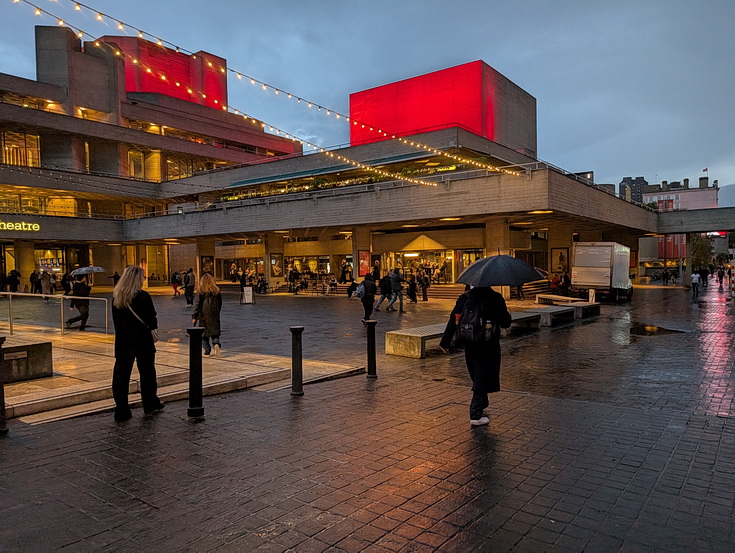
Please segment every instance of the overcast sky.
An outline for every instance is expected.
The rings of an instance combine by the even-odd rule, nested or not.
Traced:
[[[229,67],[345,114],[350,93],[479,59],[495,68],[537,99],[538,157],[572,172],[594,170],[597,183],[618,183],[625,176],[643,176],[651,183],[707,176],[723,185],[735,183],[735,38],[735,0],[641,0],[596,2],[564,0],[507,1],[495,0],[370,0],[260,0],[86,0],[82,3],[191,51],[204,50],[228,59]],[[346,124],[231,78],[229,105],[326,147],[349,142]],[[35,79],[33,25],[55,25],[54,19],[32,15],[35,10],[24,1],[0,0],[0,72]],[[120,33],[113,22],[100,23],[86,9],[76,13],[68,0],[32,0],[36,4],[95,36]]]

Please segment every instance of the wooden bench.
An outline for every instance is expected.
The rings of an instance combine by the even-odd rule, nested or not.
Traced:
[[[441,323],[426,326],[390,331],[386,332],[385,349],[386,354],[422,359],[426,357],[426,344],[427,340],[441,338],[446,327],[446,323]]]
[[[575,310],[573,306],[547,306],[549,307],[537,308],[528,310],[525,312],[536,313],[540,315],[540,325],[543,327],[549,327],[567,322],[571,322],[575,320]]]
[[[52,343],[44,341],[32,340],[10,336],[5,341],[0,350],[0,381],[8,383],[53,376]]]
[[[570,307],[573,307],[575,312],[575,319],[580,319],[593,316],[600,314],[600,303],[594,302],[578,302],[570,305]]]
[[[540,294],[536,296],[535,303],[540,304],[556,305],[557,304],[567,304],[579,302],[586,302],[587,300],[580,298],[571,297],[551,294]]]

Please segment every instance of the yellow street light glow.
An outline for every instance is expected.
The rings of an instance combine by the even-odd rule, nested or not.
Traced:
[[[441,218],[440,221],[456,221],[461,219],[458,217],[444,217],[446,218]]]
[[[546,214],[553,213],[553,210],[532,210],[534,211],[529,211],[528,214]]]
[[[420,225],[414,224],[405,224],[401,226],[404,228],[415,228],[419,226]]]
[[[417,253],[406,253],[405,252],[404,257],[417,257],[420,255]]]

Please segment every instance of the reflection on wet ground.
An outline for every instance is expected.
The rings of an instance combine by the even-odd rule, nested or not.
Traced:
[[[665,328],[659,326],[644,324],[634,324],[630,329],[630,334],[638,335],[643,336],[651,336],[670,333],[682,333],[686,331]]]

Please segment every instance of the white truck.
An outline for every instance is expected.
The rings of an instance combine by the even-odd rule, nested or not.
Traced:
[[[594,295],[611,301],[630,300],[632,296],[632,284],[629,276],[630,266],[630,248],[615,242],[578,242],[573,244],[574,248],[572,258],[571,285],[581,291],[588,290],[594,290]]]

